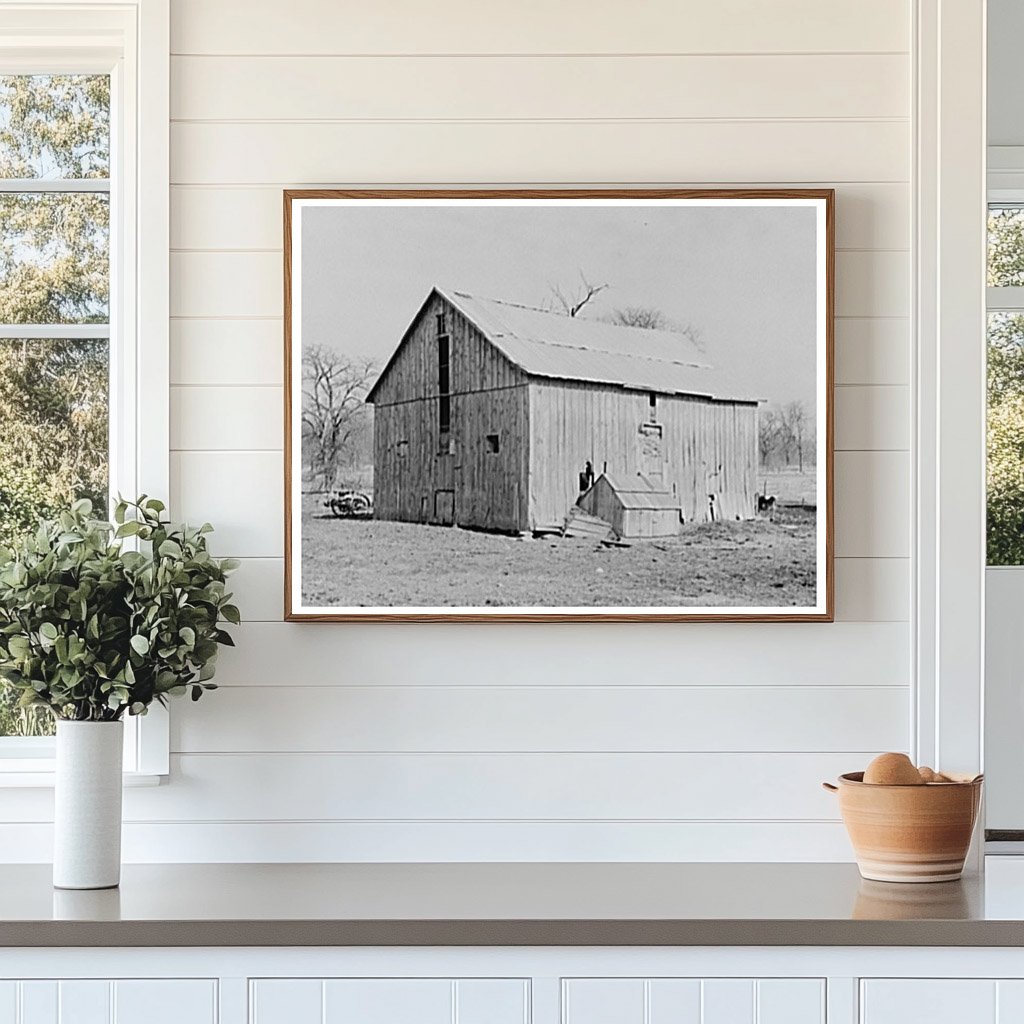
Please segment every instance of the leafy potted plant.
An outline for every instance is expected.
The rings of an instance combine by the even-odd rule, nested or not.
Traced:
[[[206,547],[210,524],[195,528],[167,522],[163,502],[144,496],[135,501],[118,501],[112,524],[93,518],[91,502],[82,499],[0,553],[0,677],[20,691],[22,707],[46,706],[56,719],[57,767],[55,810],[54,885],[61,888],[107,888],[119,884],[120,858],[123,716],[145,714],[154,700],[165,706],[169,696],[189,694],[196,701],[211,684],[219,644],[234,644],[221,623],[239,623],[239,613],[225,587],[226,576],[239,563],[212,557]]]

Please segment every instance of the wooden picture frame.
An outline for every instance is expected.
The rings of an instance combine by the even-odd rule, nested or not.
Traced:
[[[830,189],[308,189],[284,191],[285,458],[285,619],[289,621],[400,622],[831,622],[834,617],[833,403],[834,369],[834,191]],[[674,320],[677,311],[634,306],[646,286],[622,289],[616,312],[581,316],[572,307],[586,290],[604,291],[581,264],[573,296],[554,283],[549,307],[520,294],[481,297],[435,280],[417,309],[404,294],[394,345],[360,378],[342,347],[317,348],[331,366],[310,369],[311,350],[343,320],[359,338],[396,323],[397,311],[375,312],[390,279],[403,294],[434,269],[434,256],[410,268],[408,253],[437,250],[438,274],[457,251],[463,268],[515,266],[524,281],[558,238],[580,239],[574,258],[616,250],[605,238],[646,239],[651,226],[662,247],[622,248],[622,278],[635,281],[645,257],[654,277],[681,252],[657,222],[688,225],[688,219],[729,228],[703,244],[714,267],[752,261],[732,303],[715,306],[727,321],[737,311],[766,330],[733,331],[749,345],[749,362],[767,366],[764,336],[810,338],[813,307],[813,408],[790,410],[814,436],[814,483],[808,483],[801,440],[800,503],[768,493],[774,481],[790,486],[789,465],[773,473],[763,431],[770,398],[726,385],[710,354],[721,338],[701,342]],[[480,593],[483,578],[500,603],[500,585],[546,588],[537,551],[552,551],[552,585],[589,597],[591,587],[616,594],[616,573],[633,588],[647,585],[634,566],[649,559],[659,586],[699,587],[690,562],[732,553],[729,530],[772,563],[775,535],[796,548],[781,586],[795,604],[554,604],[382,603],[392,588],[423,596],[421,578],[438,593]],[[373,403],[373,491],[360,482],[339,489],[334,428],[339,414],[315,395],[317,375],[339,373],[349,400]],[[730,577],[771,597],[779,581],[762,576],[733,559]],[[779,255],[814,269],[811,283],[772,254],[764,225],[780,224]],[[550,223],[570,230],[534,234],[535,248],[516,238],[515,226],[530,217],[529,228]],[[346,424],[365,451],[370,444],[366,422]],[[365,288],[358,302],[345,291],[345,270]],[[654,322],[608,325],[631,310]],[[571,541],[557,533],[562,506],[570,522]],[[745,358],[735,337],[729,357],[742,371]],[[690,266],[704,250],[688,236]],[[588,228],[594,218],[612,223],[611,233]],[[612,431],[626,446],[592,440]],[[452,571],[480,563],[478,578]],[[354,477],[364,471],[350,450]],[[755,224],[744,235],[743,210]]]

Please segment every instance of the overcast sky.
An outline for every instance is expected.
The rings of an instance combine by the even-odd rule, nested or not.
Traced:
[[[572,292],[582,272],[592,283],[610,285],[584,312],[597,319],[623,306],[649,306],[698,331],[708,362],[730,372],[741,383],[773,403],[801,399],[812,409],[815,391],[815,210],[810,207],[381,207],[326,206],[304,209],[302,216],[302,342],[326,344],[351,354],[386,361],[433,285],[533,306],[550,305],[552,284]]]

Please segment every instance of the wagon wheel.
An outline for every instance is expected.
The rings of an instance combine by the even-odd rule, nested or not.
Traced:
[[[329,502],[329,508],[333,515],[338,518],[344,518],[346,511],[346,504],[345,500],[337,496],[333,496]]]
[[[358,515],[369,512],[371,508],[371,500],[366,494],[360,493],[354,493],[348,496],[349,513]]]

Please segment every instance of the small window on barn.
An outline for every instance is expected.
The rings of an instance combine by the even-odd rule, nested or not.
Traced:
[[[397,444],[397,454],[398,458],[403,459],[407,457],[409,444],[408,440],[402,439]]]
[[[657,411],[657,395],[654,393],[649,393],[649,417],[651,422],[656,421]]]
[[[442,435],[450,432],[451,412],[450,389],[450,345],[448,336],[438,337],[438,381],[439,403],[439,430]]]
[[[443,311],[439,313],[435,314],[436,324],[436,332],[438,336],[447,335],[446,315]]]
[[[486,435],[487,450],[488,454],[498,454],[500,451],[500,435],[495,433]]]

